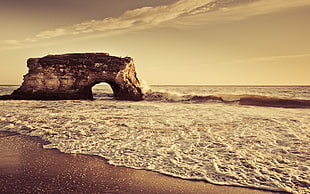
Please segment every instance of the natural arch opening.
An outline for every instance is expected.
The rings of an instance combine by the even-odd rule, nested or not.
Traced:
[[[110,100],[114,98],[113,89],[112,91],[111,85],[105,82],[100,82],[96,84],[91,88],[92,90],[93,98],[96,100]]]

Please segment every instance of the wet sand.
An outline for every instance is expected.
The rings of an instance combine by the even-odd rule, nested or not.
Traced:
[[[278,193],[267,191],[237,187],[213,185],[202,181],[193,181],[170,177],[154,172],[142,170],[136,170],[124,167],[117,167],[109,164],[101,158],[93,156],[74,154],[68,154],[62,153],[55,149],[51,150],[43,149],[42,146],[44,142],[38,138],[24,136],[17,134],[0,133],[0,193],[187,193],[193,193],[197,194],[201,193],[210,194],[259,194]]]

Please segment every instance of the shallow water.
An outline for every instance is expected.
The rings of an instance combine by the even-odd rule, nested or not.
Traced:
[[[235,185],[298,193],[310,193],[310,132],[310,109],[300,109],[247,106],[242,106],[236,103],[224,103],[217,101],[207,101],[203,103],[184,101],[184,96],[193,95],[251,94],[300,99],[310,99],[310,87],[219,87],[202,86],[188,87],[181,86],[151,87],[155,91],[161,91],[159,96],[151,95],[144,101],[134,102],[113,100],[110,89],[105,85],[94,88],[96,100],[92,101],[16,101],[12,100],[0,101],[0,130],[13,131],[33,136],[38,136],[52,143],[44,148],[56,148],[63,152],[70,153],[82,153],[101,156],[107,159],[111,164],[139,169],[146,169],[182,178],[205,180],[213,183],[227,185]],[[0,90],[1,94],[8,94],[15,88],[1,86]]]

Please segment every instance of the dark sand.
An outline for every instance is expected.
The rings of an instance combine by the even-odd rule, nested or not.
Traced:
[[[175,178],[149,171],[132,169],[123,167],[117,167],[110,165],[104,160],[98,157],[76,154],[65,154],[55,150],[49,150],[41,148],[43,143],[39,138],[35,138],[14,134],[0,133],[0,193],[190,193],[241,194],[265,194],[274,192],[237,187],[223,186],[219,186],[200,181],[192,181]]]

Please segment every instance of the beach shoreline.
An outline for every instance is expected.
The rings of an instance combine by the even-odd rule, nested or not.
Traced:
[[[44,141],[39,138],[26,136],[15,133],[10,133],[0,132],[0,190],[4,193],[211,193],[218,194],[222,193],[237,194],[245,194],[250,193],[256,194],[279,193],[275,192],[248,188],[229,186],[221,186],[212,184],[202,181],[197,181],[185,180],[164,175],[154,172],[143,170],[139,170],[123,167],[117,167],[109,164],[101,157],[79,154],[70,154],[62,153],[55,149],[43,149]]]

